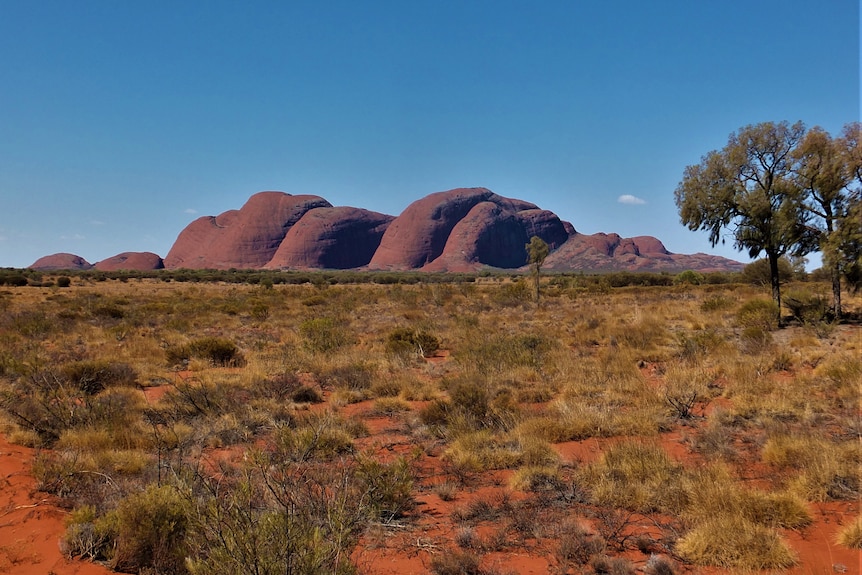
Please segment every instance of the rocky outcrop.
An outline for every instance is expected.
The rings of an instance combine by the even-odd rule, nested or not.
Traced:
[[[85,270],[92,269],[94,266],[78,255],[67,253],[57,253],[40,258],[28,267],[31,269],[42,271],[67,270]]]
[[[289,229],[307,212],[315,208],[332,206],[324,198],[312,195],[294,195],[271,191],[254,194],[240,210],[232,210],[215,217],[200,217],[182,231],[163,262],[168,269],[182,268],[200,269],[261,268],[272,259]]]
[[[670,253],[659,239],[649,236],[639,236],[631,238],[623,238],[616,234],[599,233],[591,235],[573,233],[561,247],[549,255],[545,262],[544,269],[559,271],[579,271],[590,272],[613,271],[631,271],[674,272],[690,269],[706,272],[717,271],[742,271],[743,264],[723,257],[704,254],[683,255]]]
[[[264,267],[268,269],[347,269],[363,267],[369,263],[379,246],[382,236],[395,217],[363,209],[350,207],[322,207],[309,210],[290,228],[272,258]]]
[[[525,201],[502,197],[484,188],[461,188],[429,195],[413,203],[391,223],[369,265],[371,269],[405,270],[420,268],[427,271],[463,271],[485,267],[517,268],[526,264],[525,245],[532,235],[537,235],[550,244],[560,245],[568,236],[566,225],[555,215]]]
[[[460,188],[428,195],[412,203],[397,217],[354,207],[334,207],[321,196],[270,191],[253,194],[240,209],[198,218],[182,230],[163,262],[155,253],[123,253],[95,264],[98,270],[148,270],[164,268],[219,269],[347,269],[449,271],[474,271],[486,268],[527,270],[526,245],[533,236],[541,237],[550,247],[544,270],[597,272],[606,271],[741,271],[743,264],[722,257],[703,254],[686,255],[670,253],[658,238],[650,236],[624,238],[614,233],[581,234],[557,215],[526,201],[502,197],[485,188]],[[74,254],[54,254],[34,262],[33,269],[89,269],[94,266]]]
[[[136,271],[147,271],[161,269],[165,268],[162,258],[156,254],[151,252],[125,252],[98,262],[94,265],[95,269],[102,271],[117,271],[121,270]]]

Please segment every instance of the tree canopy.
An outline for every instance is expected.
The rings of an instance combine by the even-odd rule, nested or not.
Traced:
[[[698,164],[688,166],[674,194],[682,223],[692,230],[708,231],[712,246],[730,237],[738,250],[745,250],[752,259],[764,253],[769,266],[773,297],[781,310],[779,258],[785,255],[802,256],[813,251],[823,251],[825,264],[834,267],[835,286],[833,290],[835,310],[840,315],[840,275],[859,268],[859,222],[853,220],[853,213],[859,212],[859,191],[862,186],[862,152],[859,145],[859,124],[846,125],[842,139],[834,139],[824,130],[818,127],[807,130],[801,122],[766,122],[747,126],[731,134],[724,148],[707,153]]]
[[[535,299],[538,304],[540,292],[540,271],[542,266],[550,251],[547,243],[537,236],[532,236],[529,243],[525,247],[528,256],[528,260],[534,275]]]

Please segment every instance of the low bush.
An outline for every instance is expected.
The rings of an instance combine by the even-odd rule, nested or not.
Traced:
[[[426,331],[408,328],[399,328],[389,333],[387,337],[386,346],[387,352],[404,356],[415,354],[421,357],[432,357],[440,347],[439,339]]]
[[[98,361],[83,361],[67,364],[61,367],[61,373],[66,378],[78,389],[88,395],[94,395],[106,388],[112,386],[125,385],[130,386],[137,383],[137,375],[134,369],[127,364],[102,360]]]
[[[822,295],[800,290],[795,290],[784,293],[782,302],[789,311],[794,319],[804,324],[817,324],[831,319],[831,308],[829,298]]]
[[[715,294],[704,299],[700,306],[701,311],[707,312],[720,311],[725,311],[731,309],[735,304],[735,300],[720,294]]]
[[[403,517],[408,512],[416,506],[412,494],[414,480],[409,461],[402,456],[389,463],[383,463],[370,456],[358,458],[357,476],[362,484],[373,513],[378,519],[387,522]]]
[[[97,517],[96,508],[90,505],[86,505],[73,510],[66,521],[66,529],[60,543],[61,552],[69,558],[81,558],[91,560],[109,560],[113,556],[116,533],[115,525],[110,525],[110,521],[101,520]]]
[[[168,364],[172,366],[186,364],[193,358],[205,360],[215,366],[226,367],[241,367],[245,365],[246,361],[242,353],[234,342],[224,338],[206,337],[194,340],[184,345],[169,347],[166,351]]]
[[[435,575],[483,575],[483,571],[480,568],[480,561],[477,555],[469,551],[453,550],[449,550],[432,558],[430,565],[431,572]]]
[[[299,327],[299,332],[304,341],[306,347],[309,351],[319,353],[327,353],[335,350],[348,344],[350,340],[348,333],[344,327],[334,319],[326,317],[304,320]]]
[[[555,553],[561,572],[566,573],[569,569],[569,565],[586,566],[593,557],[605,551],[605,542],[600,536],[591,534],[577,520],[569,520],[562,524],[559,535],[559,541]]]
[[[704,274],[691,270],[686,270],[676,275],[673,280],[673,283],[677,285],[699,285],[705,282]]]
[[[627,559],[620,557],[610,557],[602,555],[598,555],[591,559],[590,564],[596,574],[616,575],[634,575],[636,572],[634,565]]]
[[[744,303],[737,312],[736,316],[738,325],[744,329],[752,328],[756,328],[762,332],[768,332],[777,328],[778,308],[776,303],[772,300],[760,299],[753,299]]]

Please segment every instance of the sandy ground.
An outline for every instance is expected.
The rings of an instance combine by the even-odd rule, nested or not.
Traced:
[[[427,574],[433,557],[457,548],[454,542],[459,521],[452,514],[475,499],[498,500],[502,497],[516,498],[525,496],[508,488],[508,472],[488,472],[466,489],[459,489],[453,501],[444,501],[435,491],[433,486],[449,480],[438,455],[425,453],[416,463],[420,476],[415,489],[416,509],[401,525],[369,530],[352,556],[362,575],[392,575]],[[36,491],[30,468],[36,450],[11,444],[0,434],[0,573],[15,575],[101,575],[112,572],[104,567],[81,561],[70,561],[62,556],[59,546],[67,511],[58,507],[48,495]],[[783,535],[799,555],[799,566],[785,572],[796,575],[859,574],[862,570],[862,552],[841,548],[834,543],[837,532],[861,511],[859,500],[809,505],[814,524],[800,531],[785,531]],[[410,454],[415,448],[412,438],[403,430],[397,415],[381,416],[372,412],[370,401],[342,407],[343,415],[365,420],[371,436],[359,440],[357,447],[362,450],[374,450],[384,459]],[[546,574],[556,573],[552,550],[547,545],[526,541],[520,546],[505,545],[505,551],[484,553],[481,566],[503,573]],[[595,460],[610,440],[591,440],[559,444],[555,447],[565,462],[586,462]],[[685,446],[683,436],[677,432],[663,435],[662,444],[671,456],[681,460],[692,456]],[[631,549],[624,554],[641,571],[650,556],[646,554]],[[478,538],[492,537],[496,527],[491,523],[475,528]],[[724,572],[719,570],[694,568],[685,572],[710,575]],[[157,400],[163,389],[148,389],[147,394],[151,401]],[[641,528],[647,533],[651,526],[645,521]]]
[[[103,575],[112,572],[101,566],[86,562],[66,560],[60,552],[59,541],[64,531],[67,512],[55,505],[50,496],[35,490],[35,481],[30,473],[30,466],[35,454],[34,450],[10,444],[0,433],[0,573],[15,575]]]

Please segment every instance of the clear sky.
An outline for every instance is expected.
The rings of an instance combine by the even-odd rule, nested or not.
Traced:
[[[153,251],[164,257],[181,230],[194,218],[240,207],[252,193],[264,190],[321,195],[335,205],[352,205],[395,215],[424,195],[457,187],[484,186],[502,195],[531,201],[569,221],[582,233],[616,232],[624,236],[655,235],[674,253],[708,252],[748,261],[729,246],[710,248],[706,235],[681,226],[672,196],[686,166],[727,143],[728,134],[748,124],[785,120],[820,126],[835,134],[860,115],[860,12],[858,0],[567,0],[221,1],[5,0],[0,7],[0,267],[26,267],[43,255],[70,251],[93,263],[124,251]]]

